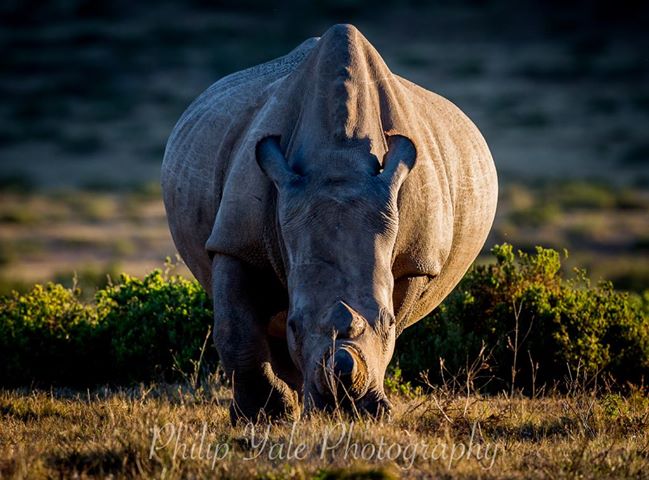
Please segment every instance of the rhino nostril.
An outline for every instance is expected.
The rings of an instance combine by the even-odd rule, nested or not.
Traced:
[[[289,328],[294,335],[297,335],[297,328],[296,319],[293,317],[289,317],[287,321],[287,324]]]
[[[342,379],[349,377],[350,379],[353,374],[354,366],[354,360],[351,354],[347,350],[343,349],[336,350],[334,357],[334,374]]]
[[[332,371],[336,385],[334,389],[344,396],[350,395],[354,398],[359,398],[367,391],[367,369],[363,360],[353,349],[341,347],[330,357],[332,362]]]

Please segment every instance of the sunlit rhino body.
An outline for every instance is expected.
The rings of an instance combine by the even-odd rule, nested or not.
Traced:
[[[256,418],[262,410],[270,416],[297,415],[302,397],[307,408],[324,408],[339,404],[376,414],[390,408],[383,389],[384,372],[392,356],[396,335],[434,309],[456,285],[479,252],[491,226],[496,208],[497,182],[494,165],[485,141],[470,120],[449,101],[391,73],[375,49],[352,25],[336,25],[318,39],[309,39],[284,57],[223,78],[208,89],[186,110],[169,138],[162,170],[163,194],[173,240],[189,268],[214,299],[215,321],[214,340],[225,370],[233,379],[232,418]]]

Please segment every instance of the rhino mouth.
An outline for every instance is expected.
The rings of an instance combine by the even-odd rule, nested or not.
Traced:
[[[333,404],[346,403],[357,401],[367,394],[370,383],[368,363],[366,357],[359,348],[350,342],[336,342],[332,349],[328,350],[321,362],[315,380],[315,389],[321,401],[316,403],[324,402]]]
[[[305,392],[305,413],[308,414],[316,411],[333,412],[337,410],[356,416],[367,415],[375,419],[389,418],[392,410],[391,404],[385,395],[377,392],[369,391],[361,398],[356,400],[349,397],[341,398],[336,399],[332,394],[324,395],[318,392],[316,387]]]
[[[388,418],[391,416],[392,410],[392,406],[385,394],[381,394],[370,392],[362,399],[358,403],[361,412],[369,415],[377,419]]]

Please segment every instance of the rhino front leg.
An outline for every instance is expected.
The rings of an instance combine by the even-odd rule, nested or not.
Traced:
[[[299,414],[298,394],[278,377],[272,366],[272,354],[266,330],[272,308],[273,299],[264,297],[272,296],[259,271],[232,257],[221,255],[215,255],[212,266],[212,288],[215,320],[214,329],[214,341],[226,374],[232,380],[233,390],[233,399],[230,409],[231,420],[234,424],[240,419],[258,421],[261,413],[270,418],[296,418]]]

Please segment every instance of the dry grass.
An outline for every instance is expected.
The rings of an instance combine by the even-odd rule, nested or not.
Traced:
[[[375,422],[336,414],[329,416],[318,414],[291,424],[258,425],[253,431],[250,425],[230,426],[227,412],[228,390],[218,385],[197,390],[182,386],[157,385],[149,388],[109,390],[81,393],[62,391],[0,391],[0,478],[136,477],[183,478],[227,477],[232,478],[450,478],[642,478],[649,469],[649,398],[638,390],[626,397],[591,392],[578,388],[567,394],[530,399],[518,396],[462,397],[445,388],[437,388],[425,395],[393,398],[395,409],[391,422]]]

